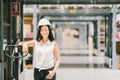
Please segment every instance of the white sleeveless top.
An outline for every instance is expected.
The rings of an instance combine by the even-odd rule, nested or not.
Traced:
[[[57,42],[53,41],[51,43],[49,39],[44,45],[41,41],[39,42],[37,42],[35,39],[35,43],[33,57],[33,65],[34,67],[42,70],[43,69],[47,69],[53,67],[55,63],[54,54],[54,46],[56,43]]]

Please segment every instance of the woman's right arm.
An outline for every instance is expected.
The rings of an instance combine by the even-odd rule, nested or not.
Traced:
[[[19,45],[24,46],[25,45],[31,47],[35,45],[35,40],[31,40],[29,41],[19,42]]]
[[[28,47],[33,47],[35,44],[35,40],[29,40],[31,41],[19,42],[18,46],[19,45],[23,46],[22,50],[24,53],[28,53]]]

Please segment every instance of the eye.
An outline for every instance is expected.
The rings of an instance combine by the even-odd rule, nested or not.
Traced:
[[[42,33],[44,30],[41,30]]]
[[[49,30],[46,29],[43,31],[47,32]]]

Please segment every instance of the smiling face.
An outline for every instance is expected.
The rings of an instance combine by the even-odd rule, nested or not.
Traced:
[[[45,25],[43,26],[39,26],[38,31],[37,29],[37,34],[36,39],[39,43],[41,40],[48,40],[49,39],[51,41],[55,40],[54,39],[53,34],[49,25]]]
[[[44,25],[41,27],[40,33],[42,37],[42,38],[47,39],[49,35],[49,31],[48,26]]]

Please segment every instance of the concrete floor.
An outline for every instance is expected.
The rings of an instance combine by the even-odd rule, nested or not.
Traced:
[[[57,72],[57,79],[55,80],[120,80],[120,70],[117,70],[116,68],[116,70],[104,68],[59,68]],[[25,69],[21,76],[20,80],[34,80],[33,77],[33,69]]]

